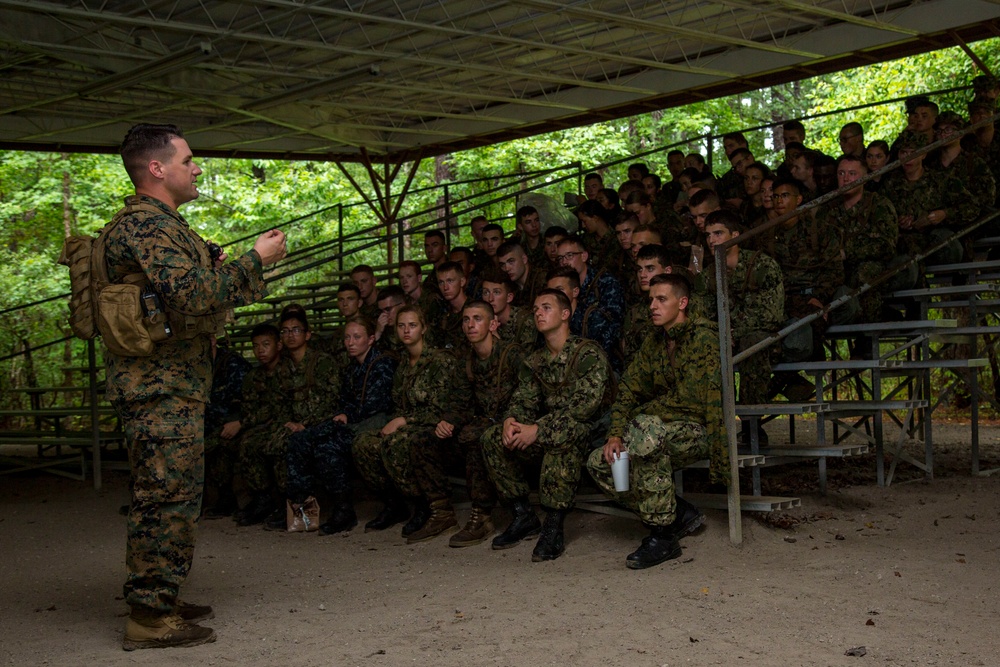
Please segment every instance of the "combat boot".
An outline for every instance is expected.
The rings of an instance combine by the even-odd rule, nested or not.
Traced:
[[[650,535],[642,540],[640,547],[626,557],[626,566],[630,569],[642,569],[649,568],[680,556],[682,551],[677,538],[671,531],[671,526],[652,526]]]
[[[436,500],[430,503],[431,514],[422,527],[407,537],[407,543],[412,544],[430,540],[451,528],[457,526],[457,520],[449,499],[445,498]]]
[[[427,522],[431,515],[431,510],[429,501],[425,498],[421,497],[414,500],[414,510],[412,515],[409,520],[404,525],[401,532],[402,537],[408,538],[423,527]]]
[[[327,521],[319,526],[319,535],[328,535],[350,530],[356,526],[358,522],[356,514],[351,501],[350,494],[336,494],[334,501],[334,507]]]
[[[288,529],[287,512],[285,507],[280,507],[275,509],[264,521],[264,526],[265,530],[284,531]]]
[[[702,526],[705,520],[705,515],[693,504],[679,496],[675,496],[676,502],[676,513],[674,522],[669,526],[670,530],[678,540],[695,532],[698,528]]]
[[[247,507],[234,514],[233,518],[239,526],[249,526],[261,523],[274,511],[274,503],[270,496],[266,495],[260,495],[253,499]]]
[[[189,623],[207,620],[214,618],[214,611],[211,606],[205,605],[200,605],[184,602],[179,599],[175,601],[174,610],[174,614],[178,616],[183,620]]]
[[[490,511],[482,508],[473,507],[469,520],[461,530],[450,538],[448,546],[457,548],[477,545],[486,540],[495,530]]]
[[[127,619],[122,649],[129,651],[139,649],[195,646],[216,641],[216,636],[213,629],[184,621],[179,615],[171,615],[148,618],[131,615]]]
[[[524,539],[538,534],[541,529],[541,524],[530,504],[527,497],[514,500],[511,509],[513,516],[512,521],[505,530],[492,540],[492,548],[496,550],[511,548]]]
[[[532,562],[540,562],[556,559],[564,553],[563,523],[570,510],[566,509],[547,509],[547,514],[538,540],[532,554]]]
[[[392,496],[385,501],[385,505],[376,517],[365,524],[364,528],[365,532],[380,531],[388,528],[398,523],[405,521],[408,517],[407,509],[402,499],[397,496]]]

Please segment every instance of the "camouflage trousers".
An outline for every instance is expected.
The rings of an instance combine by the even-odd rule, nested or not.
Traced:
[[[205,490],[211,495],[211,490],[215,492],[219,498],[232,496],[236,462],[239,455],[240,438],[222,439],[221,427],[205,433]]]
[[[204,480],[204,425],[205,403],[173,395],[161,395],[146,401],[116,401],[114,406],[123,425],[127,441],[131,476],[131,502],[127,519],[126,582],[123,589],[126,602],[139,614],[160,615],[172,613],[182,584],[190,571],[194,552],[197,520],[200,514]]]
[[[881,290],[886,286],[880,285],[862,294],[858,300],[860,311],[855,321],[861,323],[872,323],[881,321],[882,307],[883,300]],[[845,271],[848,287],[856,289],[876,278],[887,268],[884,264],[877,262],[862,262],[856,265],[845,265]]]
[[[256,426],[244,431],[241,438],[237,470],[248,491],[255,495],[267,494],[276,488],[280,494],[284,494],[287,483],[287,443],[293,433],[282,424],[277,422]]]
[[[665,422],[655,416],[639,415],[629,422],[623,441],[629,456],[629,492],[618,493],[615,489],[610,465],[603,459],[603,448],[592,451],[587,462],[588,472],[606,495],[637,513],[645,524],[653,526],[668,526],[674,521],[676,509],[675,490],[673,471],[708,457],[708,447],[704,437],[705,427],[693,422]]]
[[[492,423],[488,418],[479,417],[459,429],[454,438],[444,439],[435,438],[411,450],[411,462],[415,477],[423,496],[431,501],[451,497],[452,486],[447,473],[448,469],[457,467],[457,463],[464,461],[467,490],[473,506],[486,510],[492,509],[496,503],[496,491],[486,469],[479,438]]]
[[[422,493],[414,473],[412,459],[412,449],[422,447],[436,439],[433,427],[411,425],[407,424],[401,427],[389,436],[382,436],[379,429],[363,430],[352,442],[352,452],[355,463],[362,477],[375,492],[383,498],[398,493],[410,498],[421,497]]]
[[[358,424],[343,424],[329,420],[292,435],[288,440],[287,453],[287,475],[286,495],[294,503],[304,503],[307,497],[321,490],[331,494],[345,494],[350,492],[350,474],[352,443],[357,434],[364,428],[381,428],[386,422],[385,416],[381,414]]]
[[[558,431],[558,439],[554,442],[537,441],[525,450],[514,450],[506,448],[502,443],[502,424],[497,424],[487,429],[481,439],[484,457],[489,474],[501,499],[508,501],[528,496],[530,489],[524,473],[524,464],[541,459],[541,470],[539,482],[539,493],[542,506],[551,509],[567,509],[572,506],[580,478],[593,425],[586,422],[578,422],[567,419]]]
[[[771,376],[771,356],[773,347],[761,351],[740,362],[738,366],[739,376],[739,403],[750,405],[767,403],[769,399],[769,394],[768,390]],[[769,332],[759,331],[753,331],[742,335],[735,343],[734,352],[740,352],[749,348],[770,336]]]

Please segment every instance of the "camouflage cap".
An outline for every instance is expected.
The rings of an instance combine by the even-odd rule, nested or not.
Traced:
[[[895,149],[918,149],[927,145],[927,139],[923,134],[907,130],[900,134],[894,143]]]

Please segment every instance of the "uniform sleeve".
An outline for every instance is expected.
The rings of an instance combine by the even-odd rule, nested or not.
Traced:
[[[530,357],[522,362],[518,373],[517,386],[513,394],[508,414],[502,418],[509,416],[522,423],[532,423],[541,411],[543,395],[539,384],[530,365]]]
[[[610,377],[610,367],[606,356],[591,344],[586,344],[582,352],[578,355],[574,369],[568,369],[563,390],[569,392],[568,400],[560,400],[561,409],[552,409],[538,419],[536,423],[538,427],[538,440],[544,442],[560,442],[563,438],[562,432],[567,421],[581,423],[593,421],[599,417],[598,412]]]
[[[368,379],[363,402],[354,414],[348,414],[349,421],[354,422],[361,421],[379,413],[389,413],[392,409],[392,390],[395,367],[395,360],[387,355],[383,355],[374,361]]]

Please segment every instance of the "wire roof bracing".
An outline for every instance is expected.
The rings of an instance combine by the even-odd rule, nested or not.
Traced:
[[[997,1],[775,0],[670,1],[628,0],[445,0],[359,0],[343,2],[296,0],[0,0],[0,147],[12,149],[113,152],[129,126],[138,121],[173,122],[182,126],[199,155],[316,159],[393,161],[428,156],[706,99],[1000,34],[1000,5]]]

